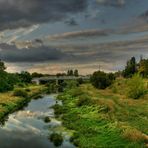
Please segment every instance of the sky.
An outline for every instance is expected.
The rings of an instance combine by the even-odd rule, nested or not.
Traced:
[[[6,62],[8,72],[17,72],[24,71],[54,74],[61,72],[65,72],[69,69],[78,69],[81,74],[90,74],[99,69],[109,72],[119,71],[123,69],[127,61],[130,57],[135,56],[139,60],[141,56],[148,59],[148,0],[0,0],[0,59]]]

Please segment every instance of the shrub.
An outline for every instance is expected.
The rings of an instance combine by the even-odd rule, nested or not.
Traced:
[[[137,75],[135,75],[130,79],[129,79],[127,83],[128,85],[128,87],[127,96],[134,99],[137,99],[144,95],[146,92],[145,84],[143,78],[136,74]]]
[[[14,86],[13,82],[11,81],[11,77],[5,72],[0,72],[0,92],[4,92],[8,91],[13,90]]]
[[[26,92],[30,92],[31,90],[28,88],[25,89]]]
[[[59,117],[63,112],[63,106],[59,105],[60,104],[56,104],[52,107],[54,110],[54,112],[57,117]]]
[[[46,92],[46,93],[50,94],[51,93],[56,93],[58,89],[58,86],[54,83],[50,83],[46,84],[47,89]]]
[[[115,80],[115,78],[113,74],[111,73],[107,74],[101,71],[97,71],[96,73],[95,71],[91,77],[91,81],[92,85],[99,89],[104,89],[112,84],[113,80]]]
[[[111,88],[113,93],[117,93],[117,89],[116,86],[112,86]]]
[[[80,135],[79,134],[78,132],[75,132],[71,138],[70,136],[70,142],[72,142],[77,148],[79,145],[79,140],[78,140]]]
[[[68,80],[66,88],[68,89],[72,89],[78,87],[79,85],[77,81],[73,80],[69,81]]]
[[[85,81],[81,78],[80,78],[78,79],[77,80],[78,84],[83,84],[84,82]]]
[[[55,146],[61,146],[63,142],[63,138],[61,134],[56,133],[52,133],[50,136],[50,141],[54,143]]]
[[[23,89],[16,89],[13,94],[15,96],[17,96],[24,97],[24,98],[28,96],[27,92]]]
[[[79,95],[83,94],[83,90],[82,92],[81,88],[77,88],[75,89],[71,89],[70,92],[71,96],[74,97],[81,96]]]
[[[19,87],[23,87],[21,88],[25,87],[25,84],[23,83],[18,83],[17,86]]]
[[[91,99],[89,99],[91,98],[86,95],[81,95],[81,97],[80,95],[77,101],[76,104],[78,107],[85,105],[88,105],[92,103]]]
[[[44,118],[44,122],[47,123],[51,122],[50,116],[49,118],[48,116]]]

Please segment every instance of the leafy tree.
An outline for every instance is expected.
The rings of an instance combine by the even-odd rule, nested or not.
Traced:
[[[124,71],[123,72],[123,76],[127,78],[129,77],[133,77],[131,76],[137,72],[137,66],[135,57],[132,57],[128,62],[127,60],[127,64]]]
[[[66,76],[66,73],[58,73],[55,75],[59,77],[60,76]]]
[[[106,73],[101,71],[97,71],[96,73],[95,71],[91,77],[91,81],[92,85],[99,89],[104,89],[112,84],[112,83],[115,78],[113,75],[114,74],[106,74]]]
[[[6,69],[5,65],[3,61],[2,62],[0,58],[0,72],[2,72]]]
[[[78,77],[79,75],[79,73],[77,69],[75,70],[74,71],[74,76]]]
[[[6,72],[5,71],[6,68],[4,62],[0,60],[0,92],[3,92],[8,91],[13,89],[15,81],[14,83],[14,81],[11,74],[9,74]]]
[[[31,83],[32,77],[30,73],[26,71],[22,71],[19,75],[19,76],[21,80],[21,82],[27,83]]]
[[[43,74],[35,72],[33,73],[32,74],[32,78],[38,78],[43,76]]]
[[[67,75],[69,76],[73,76],[74,74],[73,70],[68,70]]]
[[[12,75],[7,73],[8,72],[0,72],[0,92],[5,92],[13,89],[16,82],[16,81]]]

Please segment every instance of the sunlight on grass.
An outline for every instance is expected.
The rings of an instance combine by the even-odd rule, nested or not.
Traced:
[[[126,147],[124,146],[131,147],[145,147],[145,140],[148,133],[148,129],[147,125],[148,121],[148,99],[146,96],[138,100],[130,99],[132,98],[127,98],[125,93],[127,90],[125,86],[127,82],[124,80],[117,80],[114,85],[116,86],[116,93],[113,92],[112,89],[113,86],[104,90],[98,90],[94,88],[91,84],[86,84],[82,85],[78,88],[72,89],[68,91],[68,90],[57,98],[63,101],[63,114],[61,118],[63,122],[64,126],[71,130],[75,131],[71,139],[74,144],[79,147],[97,147],[98,145],[101,147],[106,147],[109,145],[112,147]],[[80,107],[77,103],[80,98],[84,101],[86,101],[86,94],[87,96],[87,102],[83,103],[82,101]]]

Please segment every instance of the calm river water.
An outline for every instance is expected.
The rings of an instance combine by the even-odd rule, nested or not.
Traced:
[[[56,126],[60,126],[62,124],[54,118],[54,111],[50,107],[56,103],[54,97],[55,96],[49,95],[45,96],[41,99],[36,100],[32,100],[25,109],[16,112],[10,115],[9,115],[8,119],[2,127],[0,127],[0,148],[53,148],[55,147],[52,142],[50,142],[48,138],[49,136],[53,131]],[[62,148],[74,148],[74,146],[69,142],[68,138],[69,137],[65,135],[65,139],[61,147]],[[52,119],[50,123],[45,123],[43,119],[46,117],[47,116],[48,116]]]

